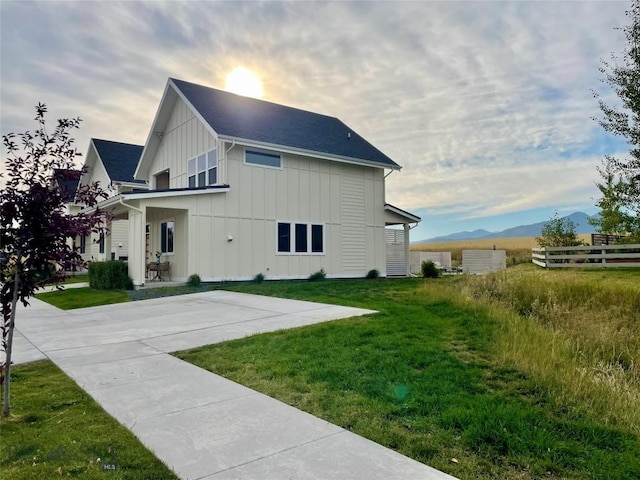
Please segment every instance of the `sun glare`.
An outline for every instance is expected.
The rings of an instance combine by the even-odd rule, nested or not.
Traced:
[[[227,76],[225,89],[230,92],[245,96],[257,98],[261,98],[263,94],[263,90],[262,83],[257,75],[250,70],[244,67],[237,67]]]

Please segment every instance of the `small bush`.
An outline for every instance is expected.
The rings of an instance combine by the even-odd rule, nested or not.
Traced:
[[[441,273],[433,261],[427,260],[429,261],[423,261],[421,265],[421,273],[424,278],[439,278]]]
[[[193,274],[189,276],[187,281],[186,284],[188,287],[199,287],[201,284],[201,279],[199,275],[197,274]]]
[[[261,273],[257,273],[253,278],[253,282],[257,284],[263,283],[265,279],[265,275]]]
[[[379,272],[377,269],[373,269],[369,271],[366,276],[366,279],[375,279],[379,277]]]
[[[128,273],[128,268],[126,263],[122,261],[109,261],[105,262],[91,262],[88,269],[89,273],[89,284],[91,288],[99,290],[120,290],[124,289],[129,290],[133,290],[133,282]]]
[[[326,274],[322,268],[321,270],[314,273],[309,276],[308,279],[310,281],[320,281],[325,279],[326,275]]]

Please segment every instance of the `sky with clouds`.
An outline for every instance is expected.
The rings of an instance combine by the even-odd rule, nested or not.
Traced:
[[[90,137],[144,144],[168,76],[223,89],[228,72],[243,65],[261,76],[266,100],[338,117],[404,167],[387,178],[387,201],[422,216],[423,222],[412,233],[412,241],[476,227],[496,231],[516,225],[549,219],[554,210],[567,214],[579,210],[595,213],[597,167],[604,155],[627,152],[625,143],[606,134],[592,118],[600,115],[593,91],[615,103],[610,87],[601,81],[600,61],[625,48],[624,34],[615,28],[626,25],[628,2],[606,1],[329,2],[93,1],[0,1],[0,123],[2,134],[33,129],[34,104],[42,101],[50,107],[49,119],[80,116],[84,121],[76,136],[78,148],[85,154]]]

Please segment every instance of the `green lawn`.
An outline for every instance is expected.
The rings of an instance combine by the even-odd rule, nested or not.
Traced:
[[[64,290],[37,294],[36,298],[61,309],[66,310],[96,306],[126,302],[130,300],[126,291],[95,290],[88,287],[82,288],[71,288]]]
[[[173,473],[137,440],[134,435],[110,416],[70,379],[49,361],[43,361],[13,367],[11,373],[12,416],[0,419],[0,470],[2,478],[16,480],[47,480],[60,477],[72,477],[86,479],[133,479],[178,479]]]
[[[636,430],[625,424],[603,421],[599,414],[574,401],[556,396],[548,380],[523,371],[496,349],[510,321],[518,321],[501,307],[470,300],[465,282],[474,280],[461,277],[427,281],[419,279],[365,281],[273,282],[257,285],[231,285],[224,288],[246,292],[378,309],[379,314],[273,333],[178,353],[178,357],[265,393],[462,479],[529,479],[538,478],[613,479],[640,478],[640,439]]]

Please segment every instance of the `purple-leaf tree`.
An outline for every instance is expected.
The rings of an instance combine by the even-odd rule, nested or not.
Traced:
[[[4,185],[0,191],[0,257],[2,350],[5,358],[0,365],[0,381],[4,389],[3,417],[10,415],[10,375],[13,335],[18,301],[26,307],[29,299],[38,289],[46,284],[58,284],[67,276],[65,272],[71,271],[83,266],[83,259],[73,245],[72,239],[82,235],[88,236],[93,232],[103,235],[108,214],[95,206],[99,201],[107,196],[96,183],[82,187],[75,193],[75,202],[90,207],[78,214],[68,212],[65,204],[69,193],[61,190],[66,173],[77,176],[75,161],[80,155],[75,148],[70,132],[79,128],[80,118],[60,119],[53,131],[47,131],[45,117],[47,109],[43,103],[35,106],[37,126],[35,130],[17,134],[11,133],[3,135],[3,161],[7,173],[1,174]]]

